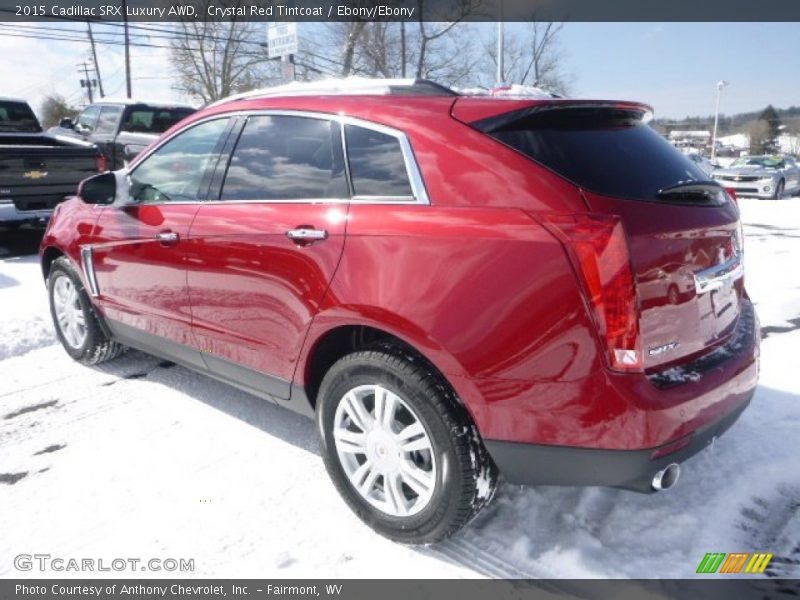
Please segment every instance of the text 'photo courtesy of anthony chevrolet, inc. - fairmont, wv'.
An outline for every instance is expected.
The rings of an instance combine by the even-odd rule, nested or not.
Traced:
[[[0,0],[0,342],[0,598],[408,598],[779,598],[800,595],[800,268],[800,85],[792,75],[800,31],[800,3],[711,0],[701,4],[579,0],[187,0]]]

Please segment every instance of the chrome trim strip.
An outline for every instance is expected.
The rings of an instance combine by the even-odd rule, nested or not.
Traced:
[[[99,290],[96,277],[93,260],[93,246],[84,246],[80,248],[82,268],[89,287],[91,297],[99,297]]]
[[[275,109],[264,109],[260,110],[241,110],[224,113],[218,113],[196,121],[160,141],[157,145],[149,149],[146,155],[137,155],[135,165],[128,172],[129,176],[148,157],[171,139],[193,127],[212,120],[224,118],[245,117],[261,115],[272,116],[292,116],[334,121],[339,123],[341,132],[343,152],[348,185],[352,184],[346,140],[345,125],[351,125],[375,131],[396,138],[400,144],[409,181],[412,189],[413,197],[354,196],[352,200],[328,199],[268,200],[249,200],[244,202],[298,203],[325,202],[350,202],[364,204],[419,204],[430,205],[430,200],[413,149],[407,136],[404,132],[387,126],[358,118],[339,114],[314,111]],[[168,202],[171,204],[231,202],[235,201],[188,201],[186,202]]]
[[[695,290],[698,295],[703,293],[721,288],[729,282],[734,281],[744,275],[744,267],[740,256],[734,256],[727,261],[719,265],[694,273],[695,285]]]

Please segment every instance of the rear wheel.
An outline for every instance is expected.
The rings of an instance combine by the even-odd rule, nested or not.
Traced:
[[[102,330],[89,298],[78,275],[67,257],[60,257],[52,263],[48,280],[48,288],[51,314],[58,338],[69,355],[74,359],[86,364],[97,364],[117,357],[124,351],[124,347],[110,339]]]
[[[363,521],[385,536],[404,543],[430,543],[443,539],[468,523],[492,498],[496,484],[497,472],[464,408],[440,377],[419,362],[383,351],[365,351],[352,354],[338,361],[325,376],[320,389],[317,418],[325,465],[342,497]]]

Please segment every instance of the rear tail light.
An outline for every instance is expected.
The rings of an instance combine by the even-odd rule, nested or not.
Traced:
[[[612,369],[625,372],[642,371],[643,365],[639,326],[639,309],[627,242],[622,223],[617,216],[589,214],[574,214],[570,215],[551,215],[544,218],[550,229],[566,245],[575,268],[580,277],[601,336],[605,341],[609,364]]]
[[[736,194],[736,192],[734,188],[725,188],[725,190],[733,202],[734,204],[738,204],[738,200]]]
[[[108,163],[106,157],[101,154],[95,157],[96,169],[98,173],[102,173],[108,170]]]

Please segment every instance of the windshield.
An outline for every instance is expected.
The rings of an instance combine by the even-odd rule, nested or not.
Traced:
[[[0,101],[0,131],[5,132],[41,132],[41,128],[36,117],[28,105],[24,102],[8,101]]]
[[[180,121],[194,112],[192,108],[160,108],[143,106],[132,108],[128,114],[121,130],[134,133],[140,133],[159,134],[164,132]]]
[[[770,168],[783,168],[785,163],[783,159],[779,157],[757,156],[751,156],[749,157],[743,157],[736,160],[732,165],[733,167],[748,166],[756,166]]]

